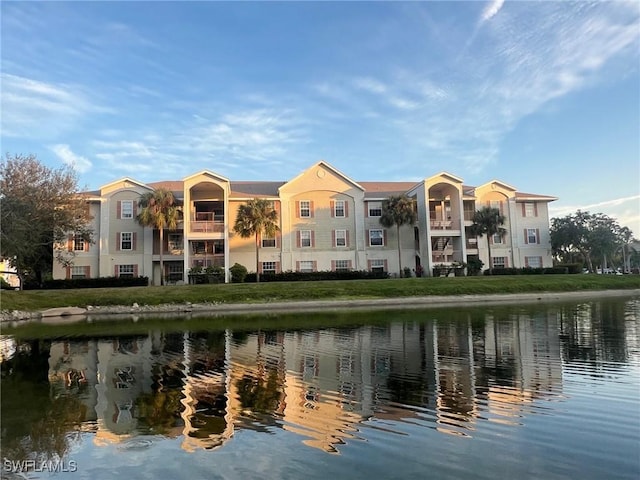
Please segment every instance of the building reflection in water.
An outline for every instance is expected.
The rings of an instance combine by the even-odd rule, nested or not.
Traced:
[[[614,322],[621,312],[612,312],[596,322],[590,321],[591,311],[583,310],[552,309],[534,315],[506,310],[502,313],[465,314],[464,318],[393,322],[382,326],[283,332],[152,332],[146,335],[105,338],[52,340],[50,347],[48,378],[55,395],[76,395],[85,407],[80,429],[94,432],[94,442],[99,445],[123,442],[144,435],[159,435],[181,439],[181,447],[188,451],[217,448],[229,440],[236,430],[248,429],[270,432],[278,428],[300,435],[304,444],[335,454],[353,438],[358,438],[362,422],[381,422],[392,430],[405,422],[416,422],[448,434],[471,436],[487,422],[498,422],[516,427],[529,415],[536,414],[540,399],[562,399],[562,363],[582,354],[585,344],[594,356],[611,355],[617,358],[638,350],[638,332],[634,331],[635,347],[607,349],[598,322]],[[620,320],[615,334],[625,336],[637,323]]]

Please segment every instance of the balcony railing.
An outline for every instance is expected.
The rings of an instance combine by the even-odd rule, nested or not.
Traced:
[[[197,266],[206,267],[212,266],[213,267],[225,267],[225,259],[224,255],[193,255],[191,258],[191,267]]]
[[[459,261],[460,255],[460,251],[456,251],[452,249],[448,249],[442,250],[436,250],[432,252],[432,263],[450,263],[455,261]]]
[[[452,229],[453,221],[451,220],[431,220],[430,223],[431,230],[448,230]]]
[[[223,219],[222,221],[214,220],[216,221],[192,220],[191,225],[190,231],[196,233],[223,233],[225,226]]]

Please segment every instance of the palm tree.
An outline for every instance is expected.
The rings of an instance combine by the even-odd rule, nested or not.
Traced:
[[[152,227],[159,230],[160,248],[160,257],[161,285],[164,285],[163,248],[164,229],[175,230],[180,219],[181,213],[178,202],[172,192],[163,188],[162,188],[143,194],[138,201],[140,212],[137,216],[137,220],[140,225],[147,227]]]
[[[471,235],[480,236],[486,235],[489,259],[489,273],[491,274],[493,267],[493,262],[491,254],[490,241],[490,237],[497,234],[504,235],[507,231],[501,227],[505,221],[505,217],[501,215],[499,209],[486,206],[475,212],[473,219],[473,223],[470,228]]]
[[[278,219],[278,215],[273,206],[272,202],[267,200],[254,198],[245,204],[239,206],[233,230],[243,238],[248,238],[255,235],[256,257],[256,282],[259,282],[259,238],[262,233],[268,237],[274,237],[280,229],[277,223]]]
[[[382,207],[382,214],[380,218],[380,224],[386,228],[392,228],[395,224],[397,231],[398,255],[400,274],[402,276],[401,254],[400,231],[400,227],[405,224],[412,225],[416,222],[417,216],[413,200],[405,195],[390,197],[383,202]]]

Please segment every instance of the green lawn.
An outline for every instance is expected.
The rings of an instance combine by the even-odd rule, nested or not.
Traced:
[[[0,291],[0,310],[11,310],[35,311],[54,307],[98,305],[153,305],[190,302],[195,303],[258,303],[282,301],[325,300],[410,297],[415,296],[544,292],[558,292],[592,290],[629,289],[640,289],[640,275],[548,275],[438,278],[299,282],[281,282],[254,284],[232,284],[113,288],[61,290]]]

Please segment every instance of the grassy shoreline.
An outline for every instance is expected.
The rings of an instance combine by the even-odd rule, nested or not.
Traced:
[[[13,310],[32,312],[50,308],[72,306],[77,307],[131,305],[135,303],[142,305],[155,305],[188,303],[223,303],[227,304],[244,303],[254,304],[295,301],[376,299],[427,296],[482,295],[493,294],[611,290],[628,290],[640,288],[640,276],[634,275],[621,276],[603,275],[534,275],[528,276],[463,277],[445,278],[421,278],[374,280],[323,281],[315,282],[282,282],[251,284],[188,285],[180,286],[18,291],[1,291],[0,296],[0,309],[4,311]]]

